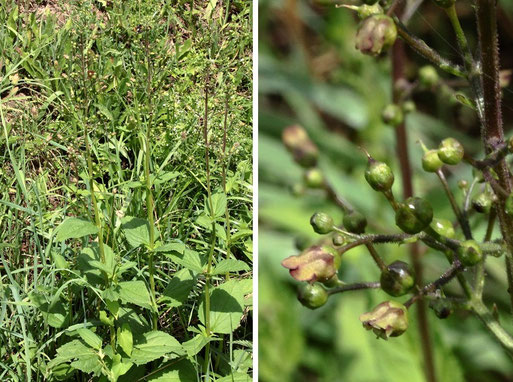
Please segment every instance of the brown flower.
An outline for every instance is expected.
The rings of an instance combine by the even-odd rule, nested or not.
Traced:
[[[337,272],[338,268],[340,265],[340,256],[333,248],[326,246],[314,246],[307,249],[300,254],[295,256],[291,256],[283,260],[281,264],[290,271],[292,277],[299,281],[306,281],[312,283],[316,281],[323,282],[330,280]]]
[[[390,337],[396,337],[404,333],[408,327],[408,313],[407,309],[403,304],[393,301],[385,301],[377,306],[370,312],[362,314],[359,318],[363,325],[368,330],[373,330],[378,337],[386,340]]]

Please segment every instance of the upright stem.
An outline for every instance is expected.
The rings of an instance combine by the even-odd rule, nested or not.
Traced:
[[[222,180],[223,192],[227,198],[226,176],[227,168],[226,158],[227,128],[228,106],[228,93],[226,94],[225,103],[224,120],[223,129],[223,133],[222,150],[223,154],[222,169]],[[230,230],[230,219],[228,205],[227,206],[225,212],[226,243],[226,258],[228,259],[231,257],[230,252],[231,228]],[[226,274],[226,279],[229,279],[229,271]]]
[[[476,7],[479,41],[481,49],[481,58],[482,74],[481,78],[484,100],[484,126],[482,126],[482,137],[485,148],[487,154],[491,153],[504,142],[504,138],[501,105],[501,91],[499,79],[499,72],[500,68],[497,31],[496,0],[476,0]],[[497,211],[502,234],[508,246],[508,250],[505,257],[511,306],[513,306],[513,218],[505,213],[505,197],[499,194]],[[511,193],[511,176],[506,161],[502,158],[494,168],[497,174],[500,186],[509,193]]]
[[[149,227],[149,251],[148,255],[149,263],[149,279],[153,305],[152,322],[153,326],[153,330],[157,330],[158,324],[158,312],[154,276],[154,245],[155,241],[154,222],[154,203],[152,191],[152,185],[150,175],[151,151],[150,141],[151,127],[153,120],[153,112],[151,92],[152,70],[148,47],[146,47],[147,55],[147,69],[148,73],[147,84],[147,94],[149,105],[149,119],[147,123],[144,140],[145,152],[145,163],[144,167],[146,187],[146,200],[147,216]]]
[[[205,286],[205,313],[205,330],[208,336],[210,336],[211,329],[210,314],[210,290],[211,274],[216,235],[216,225],[214,220],[212,223],[212,234],[208,258]],[[205,99],[203,125],[203,135],[205,147],[206,180],[207,196],[211,214],[213,211],[213,207],[211,187],[210,174],[209,149],[208,130],[208,91],[209,79],[208,81],[208,74],[205,84]],[[209,374],[210,352],[210,341],[205,347],[205,356],[203,370],[205,374],[206,382],[210,380]]]
[[[429,326],[427,318],[426,304],[424,300],[420,300],[417,306],[417,318],[419,325],[419,331],[424,361],[426,380],[429,382],[437,382],[432,346],[429,331]],[[403,122],[395,128],[397,146],[396,149],[400,164],[401,172],[403,182],[403,195],[405,199],[413,195],[413,187],[411,173],[411,167],[408,152],[407,133],[405,123]],[[393,81],[392,86],[394,90],[397,81],[404,78],[406,57],[405,54],[404,44],[402,40],[397,40],[393,48],[392,53]],[[423,271],[418,244],[414,242],[410,247],[410,254],[417,281],[418,286],[422,285],[423,275]],[[401,95],[393,91],[394,102],[398,102]],[[403,13],[402,6],[397,8],[396,13],[399,16]]]

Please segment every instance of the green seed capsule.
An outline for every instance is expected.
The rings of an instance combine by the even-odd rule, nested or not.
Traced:
[[[490,212],[493,201],[492,196],[487,192],[483,192],[476,196],[472,201],[472,205],[475,211],[481,213],[487,214]]]
[[[382,119],[384,123],[394,127],[399,125],[403,122],[404,118],[403,111],[398,105],[394,104],[388,104],[382,111]]]
[[[316,233],[321,234],[327,234],[333,230],[334,222],[332,217],[325,213],[319,212],[315,212],[310,219],[310,223]]]
[[[421,85],[427,88],[431,88],[438,84],[439,80],[439,76],[437,71],[434,67],[430,65],[422,66],[419,70],[419,81]]]
[[[361,234],[365,232],[365,230],[367,223],[365,216],[360,213],[356,211],[352,211],[344,216],[343,220],[343,224],[347,231],[357,234]]]
[[[410,197],[398,206],[395,219],[396,221],[396,225],[405,232],[410,234],[414,234],[418,233],[427,227],[431,222],[433,218],[433,211],[429,202],[424,199],[417,197]]]
[[[448,300],[444,298],[437,298],[439,299],[432,300],[429,305],[429,307],[433,310],[435,314],[438,318],[443,319],[447,318],[453,311],[453,304]]]
[[[412,289],[415,283],[415,277],[413,271],[409,265],[402,261],[395,261],[386,267],[386,269],[382,271],[380,279],[381,289],[390,295],[396,297],[404,295]]]
[[[367,168],[365,172],[365,178],[369,184],[374,190],[382,192],[390,190],[393,184],[394,180],[394,175],[391,169],[387,164],[383,162],[379,162],[370,157],[369,156],[368,164]]]
[[[456,0],[433,0],[434,3],[438,6],[445,9],[452,7],[455,3]]]
[[[307,187],[312,188],[322,188],[324,184],[324,177],[322,171],[317,168],[312,168],[307,170],[306,170],[304,174],[304,180]]]
[[[301,304],[310,309],[316,309],[322,306],[327,302],[328,298],[328,294],[324,287],[319,284],[302,284],[298,289],[298,293],[297,297]]]
[[[346,238],[343,236],[339,234],[335,234],[332,239],[332,241],[333,245],[337,246],[341,246],[345,244],[346,242]]]
[[[512,193],[506,198],[505,205],[505,213],[508,215],[513,215],[513,193]]]
[[[440,235],[449,238],[454,238],[455,234],[455,231],[452,224],[449,220],[440,218],[433,218],[431,225],[430,224],[431,228]]]
[[[438,155],[441,161],[447,164],[451,165],[455,165],[459,163],[462,159],[464,155],[464,148],[456,139],[452,138],[445,138],[441,143],[439,147]]]
[[[478,244],[475,240],[468,240],[461,243],[461,245],[458,249],[457,253],[459,258],[463,265],[467,266],[471,266],[475,265],[481,261],[483,257],[482,251]]]
[[[411,100],[407,100],[409,101],[405,101],[402,106],[402,109],[405,114],[411,113],[415,111],[416,111],[416,103]]]
[[[439,170],[443,165],[444,164],[440,159],[438,154],[438,150],[428,150],[424,155],[422,159],[422,166],[425,172],[435,172]]]

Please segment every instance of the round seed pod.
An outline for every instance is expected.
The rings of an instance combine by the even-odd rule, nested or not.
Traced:
[[[367,223],[365,216],[360,213],[356,211],[352,211],[344,216],[343,220],[343,224],[347,231],[357,234],[361,234],[365,232],[365,230]]]
[[[332,217],[325,213],[319,212],[315,212],[310,219],[310,223],[316,233],[321,234],[327,234],[333,230],[334,222]]]
[[[449,238],[454,238],[455,234],[455,232],[454,228],[452,224],[449,220],[440,218],[433,218],[431,225],[430,225],[433,230],[442,236]]]
[[[365,178],[369,184],[374,190],[382,192],[390,190],[393,184],[394,180],[394,175],[390,167],[386,163],[377,161],[372,158],[369,158],[368,164],[367,168],[365,172]]]
[[[437,71],[434,67],[430,65],[427,65],[420,68],[418,73],[419,77],[419,81],[421,85],[427,88],[431,88],[438,84],[439,80],[439,76]]]
[[[435,172],[439,170],[443,165],[444,164],[440,159],[438,155],[438,150],[429,150],[423,155],[422,162],[422,166],[425,172]]]
[[[429,307],[433,310],[435,314],[438,318],[443,319],[447,318],[453,311],[453,304],[448,300],[444,298],[437,298],[439,299],[432,300],[429,305]]]
[[[333,245],[337,246],[341,246],[345,244],[346,242],[346,238],[343,236],[339,234],[336,234],[332,237],[332,241]]]
[[[472,205],[475,211],[481,213],[488,214],[490,211],[492,206],[493,200],[491,195],[487,192],[483,192],[476,196],[472,201]]]
[[[309,188],[322,188],[324,184],[324,176],[322,172],[322,171],[317,168],[312,168],[305,171],[304,176],[305,185]]]
[[[445,164],[454,165],[458,164],[462,159],[464,155],[464,148],[456,139],[452,138],[445,138],[440,144],[438,152],[438,155],[441,161],[445,163]]]
[[[327,302],[328,298],[328,294],[324,287],[319,284],[310,284],[302,284],[298,289],[297,297],[301,304],[310,309],[316,309],[322,306]]]
[[[414,101],[410,100],[406,101],[405,101],[402,106],[403,112],[406,114],[416,111],[416,105]]]
[[[388,104],[382,111],[382,119],[385,124],[387,124],[391,126],[397,126],[403,122],[404,118],[403,110],[398,105],[394,104]]]
[[[429,202],[419,197],[410,197],[398,206],[395,217],[396,225],[405,232],[411,234],[415,234],[426,228],[431,222],[433,218],[433,211]]]
[[[461,243],[461,245],[458,249],[457,253],[459,258],[463,265],[467,266],[471,266],[475,265],[481,261],[483,257],[483,254],[481,248],[475,240],[468,240]]]
[[[415,284],[415,277],[412,268],[406,263],[402,261],[395,261],[389,265],[382,271],[380,279],[381,289],[390,295],[395,297],[402,296],[409,292]]]

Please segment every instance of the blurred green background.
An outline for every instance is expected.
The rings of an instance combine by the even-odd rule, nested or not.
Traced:
[[[299,239],[319,240],[308,223],[314,211],[329,212],[340,224],[343,213],[325,199],[323,192],[308,191],[303,197],[294,197],[289,189],[302,180],[302,171],[293,161],[281,143],[281,130],[292,124],[301,124],[321,151],[320,166],[336,190],[368,217],[369,232],[398,233],[392,211],[381,194],[373,191],[366,183],[363,174],[367,161],[359,146],[364,146],[373,156],[390,164],[396,173],[394,192],[399,199],[402,193],[398,161],[395,155],[395,132],[380,121],[381,110],[391,99],[390,61],[387,57],[377,59],[362,55],[353,47],[358,20],[350,10],[335,7],[333,2],[314,2],[298,0],[260,0],[259,5],[259,267],[259,379],[264,382],[347,381],[353,382],[424,381],[422,357],[415,315],[410,315],[411,326],[403,336],[385,342],[364,329],[357,317],[389,297],[382,291],[360,291],[332,296],[325,307],[314,311],[302,307],[296,300],[296,283],[279,263],[286,257],[298,253],[294,243]],[[444,85],[434,92],[427,90],[414,93],[417,111],[407,116],[410,156],[413,168],[415,194],[426,198],[432,203],[436,216],[455,220],[436,175],[422,172],[419,138],[430,148],[436,147],[441,139],[450,136],[456,137],[475,158],[480,156],[479,126],[474,111],[458,103],[449,87],[468,95],[469,90],[458,81],[442,74]],[[438,381],[513,381],[513,364],[476,318],[466,313],[457,313],[441,321],[428,309]],[[448,21],[442,11],[426,0],[412,17],[410,28],[446,57],[458,61],[455,41]],[[501,322],[507,325],[512,320],[508,307],[503,259],[492,258],[487,263],[486,304],[496,303],[503,316]],[[366,250],[357,248],[345,253],[339,275],[343,281],[376,281],[380,276]],[[513,68],[513,2],[502,1],[499,16],[503,69]],[[422,247],[426,282],[436,279],[448,265],[442,255]],[[470,2],[458,1],[458,10],[471,45],[475,47],[475,21]],[[473,180],[470,168],[463,164],[452,168],[446,174],[459,202],[463,203],[463,194],[456,186],[459,179]],[[397,259],[409,261],[408,246],[380,245],[378,250],[387,263]],[[513,93],[508,85],[504,93],[504,116],[506,134],[511,130]],[[408,76],[413,79],[425,61],[408,50]],[[483,237],[486,224],[480,216],[472,215],[472,226],[477,238]],[[461,295],[458,284],[450,282],[447,292]]]

